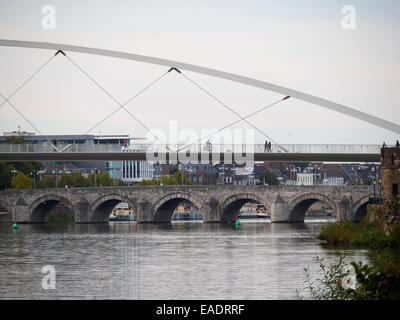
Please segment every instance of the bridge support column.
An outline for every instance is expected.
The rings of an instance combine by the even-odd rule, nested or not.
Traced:
[[[20,197],[16,202],[13,207],[12,210],[12,216],[13,222],[24,223],[28,223],[29,221],[29,207],[22,197]]]
[[[140,200],[137,202],[137,206],[136,217],[137,223],[149,223],[153,222],[153,207],[151,203],[149,201],[145,200]]]
[[[82,202],[77,202],[75,205],[75,223],[86,223],[90,222],[89,219],[89,214],[90,208],[89,203],[85,201],[84,202],[80,201]]]
[[[219,203],[216,199],[212,198],[205,202],[204,207],[203,205],[204,210],[203,217],[203,221],[204,223],[215,222],[222,222],[222,213],[219,212]]]
[[[283,200],[281,196],[278,194],[277,198],[275,200],[271,205],[271,221],[272,223],[283,222],[289,222],[289,212],[287,204],[287,202]]]
[[[337,220],[340,221],[347,220],[351,220],[353,217],[355,213],[353,211],[352,213],[351,203],[350,199],[345,196],[344,196],[342,200],[338,202],[338,206]]]

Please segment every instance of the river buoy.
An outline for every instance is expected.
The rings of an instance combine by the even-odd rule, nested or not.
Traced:
[[[17,223],[15,222],[12,227],[13,230],[17,230],[19,227]]]

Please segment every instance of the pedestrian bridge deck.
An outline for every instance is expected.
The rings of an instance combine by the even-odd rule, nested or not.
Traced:
[[[271,145],[271,149],[266,149],[264,144],[239,144],[193,145],[183,149],[184,145],[133,144],[128,148],[115,144],[59,144],[55,146],[50,142],[42,144],[0,144],[0,161],[31,161],[54,160],[75,161],[132,160],[165,161],[176,162],[177,157],[181,162],[188,161],[199,161],[204,162],[227,161],[232,157],[237,160],[272,161],[314,161],[337,162],[380,162],[380,145],[330,144],[293,144]]]

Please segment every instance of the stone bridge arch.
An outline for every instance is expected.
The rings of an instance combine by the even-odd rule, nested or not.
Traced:
[[[137,213],[136,208],[135,201],[124,195],[118,194],[108,194],[102,196],[98,198],[92,203],[91,208],[89,215],[89,222],[109,222],[109,216],[112,210],[118,203],[123,202],[128,203],[129,207],[134,210],[135,215]]]
[[[318,201],[320,201],[330,206],[333,211],[333,216],[339,219],[338,211],[338,207],[336,203],[331,199],[325,195],[318,193],[307,193],[299,196],[294,199],[288,204],[289,218],[289,222],[304,222],[304,220],[306,213],[312,204]]]
[[[236,221],[239,214],[240,209],[242,208],[244,204],[249,203],[256,203],[261,204],[268,208],[267,204],[265,199],[255,194],[251,193],[239,193],[230,196],[223,201],[220,206],[219,210],[222,222],[231,222]]]
[[[204,219],[204,215],[202,205],[202,201],[185,192],[173,192],[165,195],[156,202],[153,207],[153,222],[170,222],[172,215],[174,211],[181,202],[185,200],[189,201],[199,208],[199,211],[203,213],[203,221]]]
[[[352,207],[352,220],[356,222],[360,222],[365,216],[366,218],[367,210],[367,206],[370,201],[370,198],[373,197],[373,194],[372,194],[363,197],[356,201]]]
[[[54,194],[47,194],[40,197],[31,203],[29,207],[29,217],[28,221],[31,223],[44,223],[48,222],[50,211],[54,209],[57,204],[61,203],[65,206],[70,210],[73,215],[75,212],[73,204],[65,197]],[[75,214],[73,219],[75,220]]]

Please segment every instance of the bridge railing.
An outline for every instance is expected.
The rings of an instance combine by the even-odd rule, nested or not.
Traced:
[[[15,153],[24,152],[36,152],[41,153],[56,152],[121,152],[121,147],[117,144],[61,144],[53,145],[49,143],[45,143],[41,144],[0,144],[0,152],[2,153],[11,152]]]
[[[55,146],[49,143],[42,144],[0,144],[0,153],[15,153],[38,152],[42,153],[53,152],[80,152],[89,153],[126,152],[175,152],[182,149],[180,152],[210,152],[239,153],[243,152],[256,153],[272,152],[273,153],[332,153],[365,154],[380,154],[380,145],[342,144],[284,144],[280,145],[272,144],[270,149],[266,148],[264,144],[256,144],[252,145],[240,144],[196,144],[184,149],[185,145],[181,144],[171,144],[167,145],[155,144],[136,144],[132,145],[128,148],[115,144],[61,144],[59,143]]]

